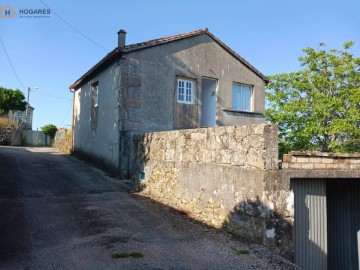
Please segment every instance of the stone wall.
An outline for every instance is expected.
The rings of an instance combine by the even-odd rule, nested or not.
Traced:
[[[147,162],[147,161],[170,162],[186,164],[209,164],[229,166],[234,166],[246,170],[271,170],[278,169],[278,163],[277,128],[273,125],[259,124],[261,125],[233,126],[195,129],[148,133],[141,137],[139,146],[136,155],[138,161]]]
[[[11,127],[0,127],[0,137],[5,136],[6,136],[9,141],[10,141],[10,145],[15,146],[21,145],[22,141],[21,138],[22,138],[21,134],[21,129],[13,126],[9,126]]]
[[[57,131],[56,133],[53,144],[53,147],[57,148],[60,151],[67,154],[71,154],[72,152],[72,134],[71,130],[63,129],[65,130]]]
[[[234,126],[149,133],[137,139],[135,150],[137,178],[142,179],[143,190],[142,194],[175,208],[195,219],[217,228],[225,228],[233,233],[274,248],[286,257],[291,259],[292,251],[293,194],[290,190],[290,181],[280,176],[278,169],[278,152],[277,127],[273,125],[261,124],[260,125]],[[269,177],[270,172],[275,177]]]
[[[291,152],[283,156],[282,168],[287,169],[292,169],[323,170],[360,170],[360,154],[346,154],[330,153],[308,152]]]

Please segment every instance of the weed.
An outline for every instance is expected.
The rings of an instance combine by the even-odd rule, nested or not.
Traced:
[[[109,245],[105,248],[108,249],[113,249],[115,247],[113,245]]]
[[[129,254],[127,253],[113,253],[112,256],[112,258],[116,258],[114,259],[121,258],[125,258],[129,257]]]
[[[130,253],[130,256],[134,258],[140,258],[144,256],[143,253],[139,252],[134,252]]]
[[[139,252],[133,252],[131,253],[114,253],[112,254],[112,258],[126,258],[131,257],[136,258],[140,258],[144,256],[143,253]]]
[[[246,255],[250,253],[250,251],[246,249],[237,249],[233,248],[233,249],[237,255]]]
[[[9,118],[2,116],[0,118],[0,127],[9,127],[11,126],[18,127],[18,125],[16,121],[10,120]]]
[[[128,239],[122,238],[118,241],[121,243],[128,243]]]

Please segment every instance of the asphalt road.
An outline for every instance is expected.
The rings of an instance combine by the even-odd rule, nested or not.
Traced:
[[[283,260],[256,245],[250,245],[223,232],[208,228],[191,220],[171,209],[141,196],[128,193],[121,181],[107,177],[100,171],[74,158],[59,154],[48,148],[22,148],[0,147],[0,269],[154,269],[289,269],[289,265]]]

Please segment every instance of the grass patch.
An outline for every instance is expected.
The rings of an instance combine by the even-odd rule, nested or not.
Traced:
[[[128,243],[128,239],[122,238],[118,241],[121,243]]]
[[[119,258],[128,258],[129,256],[129,254],[127,253],[113,253],[112,256],[112,258],[118,259]]]
[[[140,258],[144,256],[143,253],[139,252],[134,252],[130,253],[130,256],[134,258]]]
[[[121,258],[126,258],[130,257],[135,258],[140,258],[144,256],[143,253],[139,252],[133,252],[131,253],[114,253],[112,254],[112,258],[118,259]]]
[[[233,248],[234,252],[238,255],[245,255],[250,254],[250,250],[244,249],[237,249]]]
[[[115,247],[113,245],[109,245],[105,248],[108,249],[113,249]]]

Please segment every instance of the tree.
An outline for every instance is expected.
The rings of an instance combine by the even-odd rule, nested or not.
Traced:
[[[327,51],[325,43],[321,43],[319,49],[307,48],[303,50],[304,54],[299,60],[303,69],[295,72],[270,76],[270,82],[266,90],[268,105],[266,112],[267,120],[279,125],[279,145],[280,155],[295,150],[304,150],[330,152],[360,152],[360,58],[354,57],[350,50],[355,42],[347,42],[343,44],[344,50],[331,49]]]
[[[25,111],[27,103],[24,95],[21,91],[17,89],[15,90],[11,89],[7,89],[0,86],[0,116],[5,115],[10,111],[8,110],[14,110]]]
[[[42,127],[41,128],[41,129],[45,134],[50,135],[51,139],[53,139],[54,138],[57,131],[57,127],[55,125],[51,124],[48,124]]]

